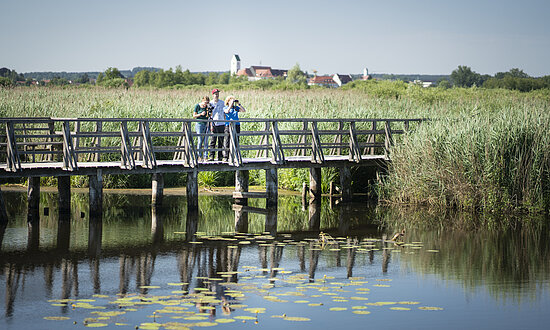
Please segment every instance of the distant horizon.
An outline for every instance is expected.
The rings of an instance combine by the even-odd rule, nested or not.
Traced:
[[[89,71],[68,71],[64,70],[60,71],[36,71],[16,72],[21,74],[40,73],[68,73],[72,74],[85,73],[101,73],[105,72],[108,68],[103,69],[105,70]],[[408,76],[413,75],[436,76],[446,76],[451,74],[451,72],[447,73],[432,74],[424,73],[401,73],[379,72],[375,72],[373,73],[369,72],[369,75],[404,75]],[[169,68],[167,69],[157,67],[145,66],[138,66],[128,69],[115,68],[121,72],[126,71],[132,71],[136,68],[149,68],[166,70],[171,69]],[[339,74],[362,75],[364,72],[350,72],[352,73],[346,72],[320,73],[318,71],[317,75],[333,75],[337,73]],[[222,71],[215,70],[195,71],[189,70],[192,73],[208,73],[212,72],[217,73],[223,73],[231,71],[229,70],[220,70]],[[170,68],[174,71],[176,71],[174,67]],[[313,74],[313,72],[307,72],[309,74]],[[281,69],[286,70],[288,68],[283,68]],[[184,67],[183,71],[187,70]],[[306,72],[307,71],[302,69],[302,71]],[[261,65],[264,66],[270,66],[268,65]],[[273,68],[275,69],[279,69],[281,68]],[[13,69],[6,67],[7,68],[13,70]]]

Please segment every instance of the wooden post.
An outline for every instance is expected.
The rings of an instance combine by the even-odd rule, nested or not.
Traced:
[[[199,217],[198,210],[194,210],[188,209],[187,213],[186,222],[186,239],[187,241],[191,241],[195,239],[195,237],[198,227],[198,223]]]
[[[278,203],[278,180],[277,171],[276,167],[271,169],[266,169],[266,194],[267,192],[266,207],[268,208],[272,207],[276,207]]]
[[[342,202],[344,203],[348,203],[352,201],[352,194],[351,183],[352,181],[350,168],[348,167],[343,167],[341,168],[340,169],[340,180],[341,190]]]
[[[0,190],[0,226],[5,225],[7,224],[8,220],[7,210],[6,207],[5,202],[1,189]],[[1,242],[1,238],[0,240]]]
[[[302,193],[302,210],[306,211],[305,210],[306,204],[307,203],[308,189],[309,189],[307,183],[305,182],[303,182]]]
[[[316,200],[321,198],[321,168],[319,167],[313,167],[311,168],[310,169],[310,198]]]
[[[248,192],[249,190],[249,171],[247,170],[237,170],[235,173],[235,191],[238,192]],[[236,198],[234,203],[241,205],[248,205],[248,199],[244,198],[245,199],[240,199]]]
[[[243,208],[239,208],[241,209],[235,209],[235,232],[240,233],[248,233],[248,212],[245,212]]]
[[[70,176],[60,176],[56,179],[58,179],[58,187],[59,209],[59,214],[70,214],[71,202],[71,193],[70,180]]]
[[[198,171],[191,171],[193,172],[188,172],[187,177],[187,188],[186,186],[188,212],[193,211],[199,211],[198,198]]]
[[[272,235],[276,235],[277,231],[277,215],[278,209],[277,204],[273,206],[267,208],[267,212],[265,224],[265,231],[268,232]]]
[[[152,240],[153,244],[160,243],[164,242],[164,230],[163,225],[162,216],[156,206],[153,203],[151,212],[152,218],[151,230]]]
[[[159,206],[162,204],[163,198],[164,182],[164,178],[163,173],[154,173],[152,176],[152,205],[155,206]]]
[[[95,218],[90,212],[89,225],[88,248],[88,254],[91,256],[98,256],[101,254],[102,242],[102,221],[98,221],[97,217],[101,216],[96,214]]]
[[[28,214],[27,218],[28,222],[39,222],[40,192],[40,177],[28,177],[28,189],[27,193],[28,209]]]
[[[57,236],[57,243],[56,247],[58,251],[63,252],[68,252],[70,245],[70,223],[68,213],[62,213],[60,212],[58,221]]]
[[[320,229],[320,223],[321,205],[321,201],[320,199],[314,200],[316,199],[311,199],[309,203],[309,230],[315,231],[319,231]]]
[[[339,222],[338,229],[339,235],[346,236],[349,234],[350,228],[350,223],[351,205],[349,204],[343,204],[342,206],[338,208],[338,218]]]
[[[98,170],[96,175],[89,175],[89,211],[90,219],[101,219],[103,203],[103,189],[102,174],[101,170]]]

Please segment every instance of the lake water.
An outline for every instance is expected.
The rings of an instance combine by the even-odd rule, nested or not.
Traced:
[[[250,200],[250,209],[261,213],[242,213],[229,196],[211,195],[199,197],[200,212],[187,214],[185,196],[165,196],[163,207],[152,209],[149,195],[105,194],[103,221],[87,218],[87,194],[73,193],[71,215],[58,215],[56,194],[43,192],[41,198],[40,221],[27,225],[26,196],[25,192],[3,191],[11,221],[1,232],[0,269],[0,329],[69,329],[96,327],[136,329],[178,329],[208,327],[230,329],[255,328],[272,329],[289,328],[312,329],[328,328],[357,329],[388,327],[412,329],[547,329],[550,322],[550,248],[548,219],[535,217],[522,220],[522,226],[508,218],[479,218],[466,214],[439,215],[424,211],[375,208],[364,203],[333,205],[325,197],[320,205],[303,205],[299,196],[280,196],[277,210],[262,211],[265,201]],[[398,245],[388,239],[404,228],[405,233]]]

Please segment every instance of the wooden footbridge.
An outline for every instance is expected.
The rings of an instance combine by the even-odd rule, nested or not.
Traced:
[[[38,200],[39,178],[45,176],[58,177],[61,209],[70,201],[70,176],[79,175],[89,176],[90,194],[90,213],[102,213],[102,176],[113,174],[152,174],[153,202],[160,203],[163,189],[163,173],[183,172],[188,174],[187,192],[189,208],[198,208],[198,188],[197,177],[199,171],[236,171],[236,198],[266,197],[268,206],[277,202],[277,168],[310,168],[310,192],[314,198],[320,195],[321,167],[340,167],[343,200],[351,198],[351,166],[384,167],[389,158],[391,147],[399,136],[420,123],[422,119],[319,119],[311,118],[289,119],[242,119],[240,123],[241,131],[237,129],[237,122],[227,121],[229,134],[196,134],[194,128],[195,120],[171,118],[167,119],[147,118],[0,118],[0,178],[29,177],[29,207]],[[229,138],[229,147],[226,151],[227,161],[208,161],[200,158],[197,139],[205,136]],[[265,194],[254,194],[248,191],[248,171],[257,169],[266,170],[267,190]],[[209,149],[217,153],[223,149]]]

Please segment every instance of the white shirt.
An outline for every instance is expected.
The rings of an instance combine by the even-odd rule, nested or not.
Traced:
[[[224,101],[220,100],[216,101],[218,102],[211,101],[210,103],[213,108],[212,115],[212,119],[215,120],[225,120],[225,115],[223,109],[225,105],[224,106]],[[222,126],[226,124],[223,122],[212,122],[217,126]]]

